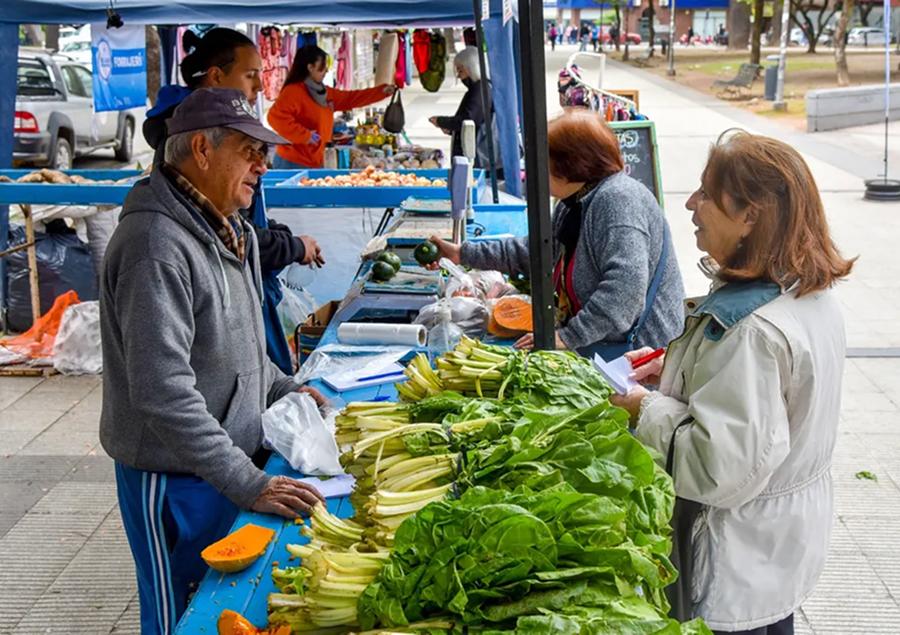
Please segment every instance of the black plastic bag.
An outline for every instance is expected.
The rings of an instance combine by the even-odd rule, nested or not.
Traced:
[[[405,123],[405,115],[400,92],[398,89],[392,96],[390,102],[386,108],[383,116],[382,127],[387,131],[391,133],[398,134],[404,129]]]
[[[48,233],[35,233],[35,244],[39,282],[41,314],[49,310],[58,296],[73,289],[82,301],[98,300],[97,276],[89,247],[73,233]],[[8,255],[8,329],[25,332],[33,324],[32,316],[27,249]],[[24,227],[12,227],[9,231],[9,245],[14,246],[26,242]]]

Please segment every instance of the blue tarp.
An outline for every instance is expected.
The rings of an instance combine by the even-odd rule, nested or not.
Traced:
[[[357,24],[383,24],[387,25],[473,23],[473,7],[470,0],[326,0],[257,0],[250,2],[243,0],[202,0],[180,1],[138,0],[116,0],[113,4],[126,22],[150,24],[182,24],[236,22],[269,22],[352,25]],[[16,23],[47,23],[72,24],[105,22],[109,0],[6,0],[0,13],[0,21]],[[491,0],[491,15],[500,15],[503,0]]]

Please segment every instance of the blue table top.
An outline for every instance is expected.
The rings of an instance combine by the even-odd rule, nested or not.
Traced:
[[[295,566],[297,562],[288,562],[287,544],[304,544],[308,539],[300,534],[301,526],[275,516],[245,511],[240,513],[231,530],[250,523],[271,528],[277,533],[264,554],[248,568],[240,572],[228,574],[209,570],[176,628],[176,635],[217,634],[217,620],[223,610],[230,609],[240,613],[256,625],[261,627],[267,623],[267,596],[276,590],[270,574],[273,566]],[[479,206],[475,221],[484,226],[486,234],[510,233],[523,236],[527,229],[527,219],[522,208]],[[310,383],[330,399],[335,407],[342,408],[347,402],[397,398],[393,383],[338,393],[330,389],[318,380]],[[266,472],[273,475],[303,476],[290,467],[280,455],[273,454],[266,466]],[[348,499],[343,497],[328,500],[328,510],[340,517],[352,517],[353,511]],[[337,324],[331,323],[323,336],[319,346],[336,341]]]

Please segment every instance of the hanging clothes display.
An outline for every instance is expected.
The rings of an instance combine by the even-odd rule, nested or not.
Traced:
[[[405,85],[410,86],[412,83],[412,70],[413,66],[412,51],[412,32],[407,32],[405,39]]]
[[[345,31],[341,36],[341,43],[336,56],[336,87],[342,90],[349,90],[352,88],[353,70],[353,44],[349,33]]]
[[[381,35],[375,67],[375,85],[390,84],[394,79],[399,48],[398,34],[394,33],[383,32]]]
[[[398,87],[403,89],[406,85],[407,67],[406,44],[407,35],[403,33],[397,33],[398,43],[398,54],[396,59],[394,79],[394,84]]]
[[[286,78],[288,70],[281,55],[282,47],[282,35],[279,27],[269,26],[261,29],[258,42],[259,53],[262,60],[262,82],[264,96],[270,101],[274,101],[277,97]]]
[[[428,30],[422,29],[417,29],[413,34],[413,57],[416,68],[420,75],[428,70],[430,61],[431,49],[431,36]]]
[[[634,104],[617,95],[593,88],[587,85],[580,79],[578,66],[573,64],[571,73],[567,67],[560,71],[557,82],[560,105],[564,108],[586,108],[600,113],[607,122],[620,121],[647,120],[646,116],[642,115],[635,109]]]

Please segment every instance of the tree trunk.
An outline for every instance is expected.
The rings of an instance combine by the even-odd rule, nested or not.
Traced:
[[[627,32],[630,22],[630,10],[629,5],[626,4],[625,11],[625,26],[626,36],[624,49],[623,56],[623,61],[629,61],[629,41],[627,37]]]
[[[655,51],[655,17],[656,13],[654,5],[654,0],[649,0],[649,17],[648,21],[649,35],[649,45],[652,56]]]
[[[151,105],[156,105],[157,94],[161,85],[161,47],[159,35],[155,27],[148,25],[145,28],[146,52],[147,80],[147,90]]]
[[[615,2],[615,23],[617,27],[617,31],[621,37],[622,29],[622,24],[620,7],[619,2]],[[618,37],[614,39],[614,44],[616,52],[620,51],[620,43]]]
[[[760,61],[763,18],[764,0],[754,0],[753,11],[753,16],[751,44],[751,52],[750,63],[759,65]]]
[[[750,5],[743,2],[732,2],[728,12],[727,23],[729,41],[728,48],[731,50],[738,50],[745,51],[750,42]]]
[[[846,51],[846,36],[849,24],[855,5],[855,0],[843,0],[842,12],[835,29],[833,47],[837,73],[837,81],[839,86],[848,86],[850,82],[849,70],[847,62]]]
[[[783,0],[775,0],[773,7],[773,17],[771,26],[772,36],[771,43],[780,43],[781,33],[781,18],[783,7]]]
[[[44,35],[39,25],[33,25],[29,24],[27,25],[23,25],[23,29],[25,34],[25,46],[44,46]]]
[[[52,24],[50,25],[46,25],[45,30],[46,44],[46,48],[53,51],[59,51],[59,25]]]

